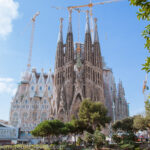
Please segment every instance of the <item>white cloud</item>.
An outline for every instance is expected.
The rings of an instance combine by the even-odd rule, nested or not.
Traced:
[[[10,78],[0,78],[0,93],[5,93],[9,94],[13,96],[16,92],[16,85],[14,81],[14,79]]]
[[[19,13],[18,12],[18,8],[19,6],[18,2],[13,1],[15,0],[0,0],[0,36],[4,38],[11,32],[12,32],[12,21],[17,18]]]
[[[0,78],[0,82],[13,82],[14,80],[15,79],[9,78]]]

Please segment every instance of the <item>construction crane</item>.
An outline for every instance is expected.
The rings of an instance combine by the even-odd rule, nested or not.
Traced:
[[[32,29],[31,34],[30,43],[29,54],[27,66],[27,71],[30,71],[31,63],[32,53],[32,49],[33,45],[34,35],[35,25],[36,17],[39,16],[40,12],[38,12],[40,11],[36,12],[34,16],[33,16],[31,20],[32,22]]]
[[[71,6],[67,7],[69,11],[69,9],[75,9],[73,10],[80,9],[81,11],[81,8],[88,7],[89,7],[90,11],[90,21],[91,27],[92,41],[94,39],[94,35],[93,30],[94,32],[93,25],[93,20],[92,7],[98,5],[103,5],[107,3],[117,2],[121,0],[110,0],[101,2],[93,3],[92,4],[92,0],[90,0],[90,3],[88,4],[75,6]]]
[[[94,6],[97,5],[102,5],[106,3],[108,3],[117,2],[121,0],[107,0],[109,1],[105,1],[96,3],[91,3],[83,5],[73,6],[66,7],[69,9],[81,8],[85,7],[89,7],[89,8]]]
[[[90,3],[88,4],[83,5],[71,6],[67,7],[68,11],[71,9],[72,10],[73,10],[77,11],[79,15],[78,19],[80,19],[80,12],[87,12],[87,10],[80,10],[83,8],[87,7],[90,9],[89,13],[90,11],[89,15],[90,13],[90,21],[91,27],[92,41],[94,37],[94,35],[93,30],[94,32],[93,25],[93,20],[92,7],[98,5],[104,5],[104,4],[116,2],[120,1],[122,0],[110,0],[101,2],[93,3],[92,4],[92,0],[90,0]],[[78,21],[78,40],[79,42],[80,28],[80,21]],[[58,10],[64,10],[67,8],[63,7],[58,7],[52,6],[52,8],[56,8]]]
[[[72,9],[78,12],[78,43],[80,40],[80,13],[83,12],[88,12],[88,10],[82,10],[78,8],[76,8]],[[57,10],[67,10],[68,8],[68,11],[73,10],[67,7],[66,8],[64,7],[60,7],[52,6],[52,8],[55,8]]]

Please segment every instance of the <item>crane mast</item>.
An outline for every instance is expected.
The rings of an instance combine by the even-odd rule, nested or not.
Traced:
[[[69,9],[67,10],[72,9],[77,10],[78,8],[78,11],[80,14],[81,8],[88,7],[89,7],[90,22],[91,26],[92,42],[94,38],[94,33],[93,20],[92,7],[96,5],[102,5],[106,3],[108,3],[117,2],[121,0],[110,0],[102,2],[92,3],[92,0],[90,0],[90,3],[88,4],[75,6],[71,6],[67,7]],[[80,8],[80,11],[79,10]]]
[[[39,16],[40,12],[39,11],[37,12],[36,13],[31,20],[32,22],[32,29],[31,34],[30,43],[29,54],[27,67],[27,71],[30,71],[31,63],[32,53],[33,43],[34,39],[34,35],[35,25],[36,17]]]
[[[80,44],[80,20],[79,22],[80,18],[80,12],[87,12],[87,10],[82,10],[82,8],[88,7],[89,9],[90,20],[91,28],[92,42],[94,38],[94,32],[93,21],[93,17],[92,10],[93,6],[106,4],[109,3],[121,1],[122,0],[109,0],[101,2],[93,3],[92,4],[92,0],[90,0],[90,3],[88,4],[83,5],[71,6],[67,7],[68,11],[70,10],[74,10],[78,12],[78,41]],[[62,9],[60,10],[64,10],[67,8],[63,7],[59,7],[53,6],[51,7],[56,9],[58,10]]]

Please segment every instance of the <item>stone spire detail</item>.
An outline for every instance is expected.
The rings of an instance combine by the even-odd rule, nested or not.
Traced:
[[[37,85],[36,80],[36,74],[35,76],[36,72],[36,69],[32,69],[32,71],[30,83],[30,95],[29,93],[30,97],[34,97]]]
[[[39,76],[38,84],[44,84],[45,80],[44,82],[44,75],[43,71],[44,71],[42,67],[41,71],[40,78]]]
[[[68,33],[72,33],[72,9],[69,9],[69,20]]]
[[[32,70],[31,78],[30,83],[31,84],[36,84],[36,79],[35,72]]]
[[[74,47],[73,40],[72,25],[72,20],[71,13],[72,15],[72,11],[70,8],[69,13],[69,22],[67,36],[66,43],[65,58],[65,63],[67,63],[71,61],[73,61],[74,57]]]
[[[93,62],[92,61],[92,46],[91,35],[90,31],[89,18],[89,13],[87,10],[86,23],[86,28],[85,35],[84,50],[84,57],[85,61]]]
[[[86,24],[85,33],[90,33],[90,29],[89,20],[89,11],[87,11],[86,20]]]
[[[45,83],[44,74],[44,70],[42,67],[40,75],[38,82],[38,87],[37,85],[38,89],[35,94],[37,95],[35,96],[42,97],[43,97],[45,89]]]
[[[94,18],[95,27],[94,38],[94,42],[99,42],[99,38],[97,28],[97,18]]]
[[[46,84],[52,84],[52,77],[51,70],[50,68],[48,75],[48,77],[46,81]]]
[[[63,26],[63,18],[60,18],[60,25],[59,32],[58,39],[57,43],[62,42],[63,44],[63,30],[62,32]]]
[[[125,97],[125,93],[122,83],[122,81],[119,81],[118,86],[118,95],[117,99],[118,98],[119,107],[119,111],[120,115],[119,113],[120,120],[122,118],[124,118],[129,115],[128,112],[128,108],[127,103]]]
[[[48,93],[48,97],[51,97],[53,93],[52,94],[53,90],[53,86],[52,77],[51,69],[50,68],[46,82]]]
[[[119,100],[124,100],[125,98],[125,94],[124,89],[122,83],[122,81],[119,81],[118,86],[118,96]]]
[[[94,18],[95,27],[94,32],[94,40],[93,55],[93,64],[98,67],[102,68],[102,60],[100,46],[98,34],[97,27],[97,18]]]
[[[56,54],[55,65],[55,69],[56,69],[63,66],[64,64],[64,57],[63,42],[63,35],[62,31],[63,25],[62,26],[63,20],[63,18],[60,18],[60,29],[58,37],[57,46]]]

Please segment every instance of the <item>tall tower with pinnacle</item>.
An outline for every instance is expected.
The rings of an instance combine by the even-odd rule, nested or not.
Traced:
[[[65,121],[69,121],[73,116],[78,117],[78,113],[80,105],[84,98],[88,98],[94,101],[100,102],[104,104],[108,110],[108,115],[111,117],[113,121],[119,120],[129,116],[129,110],[127,102],[125,98],[125,92],[123,87],[122,82],[119,82],[117,90],[112,70],[104,65],[104,61],[102,61],[101,51],[98,33],[97,20],[95,17],[94,22],[94,40],[91,39],[91,33],[89,21],[89,13],[87,10],[86,19],[85,36],[83,44],[78,41],[78,43],[74,43],[73,37],[72,24],[72,11],[70,8],[69,13],[69,21],[67,34],[66,38],[66,42],[64,44],[63,37],[63,18],[60,18],[60,24],[58,37],[57,44],[55,62],[55,67],[54,74],[50,71],[46,74],[42,68],[41,72],[37,72],[35,68],[32,69],[32,71],[28,70],[23,75],[20,83],[18,86],[17,91],[11,102],[10,117],[10,123],[12,126],[19,127],[22,132],[27,133],[30,137],[30,131],[34,129],[38,124],[45,120],[58,119]]]
[[[83,55],[79,55],[83,52],[81,52],[81,46],[80,48],[81,43],[77,43],[77,46],[75,50],[73,39],[72,24],[72,18],[71,16],[72,12],[70,9],[69,14],[69,22],[67,34],[66,42],[67,43],[63,44],[62,31],[62,18],[60,24],[59,38],[57,45],[55,65],[54,81],[55,97],[55,102],[56,104],[54,109],[56,110],[54,115],[59,119],[67,121],[68,120],[70,120],[73,115],[76,116],[78,112],[80,104],[84,98],[89,98],[93,101],[99,101],[103,103],[105,103],[104,97],[103,84],[103,74],[102,61],[99,41],[97,27],[97,20],[95,17],[95,25],[94,40],[92,44],[91,35],[89,20],[89,14],[87,11],[86,19],[85,38],[84,42]],[[58,63],[61,62],[60,64]]]

